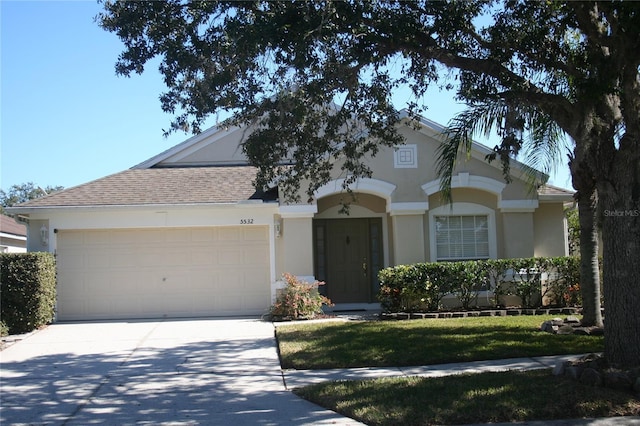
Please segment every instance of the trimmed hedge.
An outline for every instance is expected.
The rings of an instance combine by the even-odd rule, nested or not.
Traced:
[[[380,289],[378,297],[382,307],[386,312],[425,312],[442,310],[444,296],[454,296],[464,310],[477,307],[480,291],[490,290],[493,294],[493,306],[502,306],[506,296],[518,296],[523,308],[535,308],[545,304],[553,306],[574,306],[581,305],[579,288],[580,276],[580,257],[554,257],[552,258],[532,258],[498,259],[456,262],[436,262],[397,266],[384,269],[379,273]]]
[[[35,252],[31,253],[8,253],[0,254],[0,319],[8,328],[9,333],[14,334],[29,332],[49,323],[53,320],[55,311],[56,293],[56,276],[55,259],[53,254],[44,252]]]

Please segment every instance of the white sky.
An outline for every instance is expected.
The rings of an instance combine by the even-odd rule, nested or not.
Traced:
[[[164,139],[162,129],[168,128],[172,116],[161,111],[159,96],[165,89],[157,69],[149,67],[142,76],[127,78],[115,76],[114,64],[123,46],[116,36],[99,28],[93,19],[102,7],[94,1],[22,1],[0,0],[1,81],[0,138],[0,187],[6,190],[14,184],[33,182],[37,185],[70,187],[127,169],[190,137],[180,132]],[[426,117],[445,125],[462,107],[454,102],[451,94],[433,90],[428,97]],[[567,165],[562,164],[549,182],[560,187],[571,188]],[[405,100],[397,96],[399,109]]]

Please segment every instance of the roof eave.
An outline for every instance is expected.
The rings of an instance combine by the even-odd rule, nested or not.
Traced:
[[[541,202],[545,202],[549,203],[554,202],[563,202],[567,203],[575,201],[573,195],[569,194],[539,194],[537,199]]]
[[[263,202],[263,200],[239,200],[241,201],[229,202],[197,203],[165,204],[115,204],[93,205],[78,205],[54,206],[9,207],[5,209],[13,214],[25,215],[50,211],[71,211],[86,210],[90,211],[97,210],[120,210],[124,209],[129,210],[146,210],[169,209],[174,210],[190,208],[218,208],[222,209],[235,208],[271,208],[279,206],[277,202]]]

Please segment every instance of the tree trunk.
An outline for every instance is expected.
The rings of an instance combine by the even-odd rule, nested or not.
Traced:
[[[585,326],[603,326],[601,307],[600,277],[598,251],[599,243],[597,221],[597,193],[593,174],[590,168],[578,158],[573,158],[569,164],[571,172],[573,185],[576,190],[575,197],[577,201],[580,230],[579,238],[580,262],[580,288],[583,306],[583,318],[581,322]]]
[[[601,300],[600,283],[598,243],[598,229],[595,218],[596,213],[597,201],[595,191],[591,191],[591,195],[578,191],[578,210],[580,226],[580,254],[581,258],[580,265],[580,289],[582,297],[583,307],[583,312],[582,325],[587,326],[595,326],[602,327],[603,323],[601,311]]]
[[[614,162],[615,166],[614,170],[610,170],[610,179],[598,181],[599,211],[602,218],[604,303],[605,307],[605,356],[610,363],[625,368],[640,367],[640,158],[637,149],[618,152]]]

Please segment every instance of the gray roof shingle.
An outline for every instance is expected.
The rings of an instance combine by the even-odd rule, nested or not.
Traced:
[[[17,236],[21,236],[23,237],[27,235],[26,226],[22,224],[17,223],[13,218],[5,215],[0,215],[0,232]]]
[[[566,197],[572,200],[574,192],[570,190],[562,188],[547,184],[545,184],[538,188],[538,195],[542,197]]]
[[[155,168],[145,169],[131,169],[20,204],[19,208],[46,207],[153,205],[231,203],[254,198],[256,191],[252,183],[256,176],[257,168],[248,166],[230,167]]]

